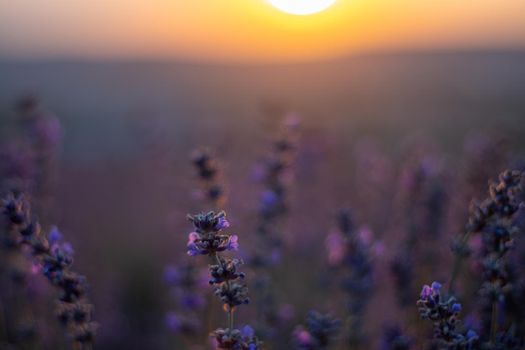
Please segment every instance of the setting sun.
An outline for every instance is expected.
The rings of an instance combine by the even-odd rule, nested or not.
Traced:
[[[307,0],[303,1],[291,0],[268,0],[273,6],[285,12],[296,15],[308,15],[320,12],[326,9],[332,5],[337,1],[335,0]]]

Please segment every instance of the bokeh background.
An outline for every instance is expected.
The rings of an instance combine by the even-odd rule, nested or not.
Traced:
[[[50,191],[52,197],[41,214],[47,226],[58,225],[76,249],[75,267],[88,277],[97,322],[101,323],[96,349],[186,349],[165,326],[164,315],[172,301],[163,280],[164,265],[184,260],[187,234],[191,229],[185,214],[208,209],[206,203],[194,197],[198,183],[188,155],[198,147],[210,147],[221,161],[228,201],[225,207],[242,244],[253,236],[261,187],[253,179],[254,162],[267,152],[281,116],[293,111],[301,116],[301,134],[290,195],[290,211],[283,231],[287,244],[282,266],[274,276],[282,299],[296,309],[289,330],[313,307],[340,316],[340,299],[329,277],[331,273],[324,245],[327,234],[336,227],[335,217],[340,207],[351,207],[359,224],[367,224],[387,252],[377,258],[377,279],[384,286],[373,297],[365,326],[377,346],[383,324],[400,319],[387,266],[403,234],[400,204],[403,200],[403,175],[408,163],[424,154],[436,164],[447,202],[439,240],[443,259],[431,264],[432,279],[446,279],[451,264],[447,246],[465,224],[470,197],[455,195],[467,186],[473,186],[469,193],[479,198],[485,193],[486,181],[508,166],[523,167],[525,128],[525,7],[522,1],[401,1],[338,1],[333,8],[307,19],[279,13],[262,1],[87,1],[0,1],[0,122],[2,142],[16,136],[18,112],[14,106],[21,96],[36,94],[46,110],[56,114],[64,131]],[[239,312],[240,321],[249,322],[250,312]],[[280,341],[274,349],[288,349],[290,344]]]

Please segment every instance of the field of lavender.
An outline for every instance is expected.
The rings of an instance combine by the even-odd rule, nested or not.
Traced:
[[[448,349],[525,349],[525,325],[525,204],[525,123],[525,54],[482,53],[355,58],[344,62],[267,67],[199,66],[179,64],[0,63],[0,188],[1,200],[0,295],[0,349],[185,349],[189,350]]]

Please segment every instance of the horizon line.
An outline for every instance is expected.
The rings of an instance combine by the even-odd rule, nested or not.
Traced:
[[[281,66],[337,63],[355,59],[387,57],[420,56],[419,57],[427,56],[480,55],[488,55],[492,54],[501,55],[525,55],[525,47],[502,47],[468,48],[442,47],[444,48],[419,48],[372,50],[331,57],[321,57],[309,59],[253,60],[249,59],[236,61],[223,59],[217,60],[210,60],[177,56],[165,57],[126,56],[114,57],[84,57],[72,55],[65,55],[30,57],[0,56],[0,64],[174,64],[204,66]]]

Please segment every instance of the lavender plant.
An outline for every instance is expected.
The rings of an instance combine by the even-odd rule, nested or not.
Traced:
[[[0,290],[0,329],[2,332],[0,336],[0,347],[27,345],[34,342],[36,337],[36,326],[32,311],[27,302],[28,294],[28,280],[30,276],[29,266],[25,258],[18,228],[18,222],[23,223],[26,217],[14,217],[10,218],[5,215],[5,210],[1,210],[1,222],[2,224],[0,252],[0,276],[2,288]],[[16,203],[22,211],[22,203]],[[0,208],[4,209],[3,204]]]
[[[172,265],[165,266],[164,277],[165,282],[170,288],[171,295],[176,299],[177,307],[175,310],[171,310],[166,313],[165,320],[166,326],[172,331],[187,337],[196,335],[202,326],[197,313],[202,310],[206,304],[203,290],[204,282],[207,283],[203,278],[200,267],[195,264],[189,262],[178,266]]]
[[[507,170],[500,174],[498,183],[490,183],[489,188],[489,197],[479,204],[473,203],[471,207],[471,215],[465,232],[452,246],[456,259],[451,279],[451,291],[459,273],[463,259],[472,253],[467,243],[473,234],[480,234],[482,239],[481,249],[476,254],[482,274],[482,284],[479,292],[482,299],[482,328],[485,334],[491,334],[484,339],[488,342],[487,347],[497,347],[500,328],[502,321],[500,317],[500,309],[505,309],[505,301],[509,299],[513,292],[515,287],[512,282],[512,268],[509,264],[507,256],[514,245],[514,237],[520,230],[515,221],[517,212],[523,206],[520,195],[522,191],[522,183],[524,176],[521,172]],[[514,320],[515,323],[522,320]]]
[[[289,211],[288,196],[292,175],[292,167],[296,152],[299,133],[299,121],[296,115],[290,115],[285,118],[278,136],[272,145],[272,150],[260,163],[256,169],[256,178],[263,184],[264,188],[260,196],[256,234],[254,242],[256,248],[250,253],[249,265],[255,272],[254,288],[257,298],[257,307],[258,321],[257,326],[264,334],[265,338],[269,338],[275,335],[276,328],[283,320],[277,300],[272,284],[271,269],[280,261],[283,247],[283,226],[285,217]]]
[[[440,349],[474,349],[479,338],[475,331],[471,330],[465,331],[461,331],[461,323],[459,317],[462,307],[453,296],[447,297],[442,295],[441,292],[442,285],[438,282],[433,282],[430,286],[424,285],[417,303],[419,309],[420,317],[425,320],[429,320],[433,323],[434,338]]]
[[[74,253],[70,244],[62,241],[62,234],[55,228],[46,236],[43,232],[39,223],[31,214],[30,204],[24,195],[10,194],[3,200],[1,210],[6,223],[6,234],[13,245],[21,248],[25,246],[29,247],[29,252],[36,267],[47,279],[51,284],[61,290],[56,306],[57,317],[72,338],[74,348],[81,350],[91,348],[93,342],[96,324],[91,321],[92,305],[87,302],[86,291],[87,284],[84,276],[79,275],[71,269]]]
[[[494,218],[485,218],[481,231],[482,241],[481,250],[478,258],[482,271],[482,284],[480,290],[480,294],[482,298],[482,325],[485,330],[490,329],[490,344],[496,344],[498,335],[502,321],[498,315],[505,307],[505,302],[512,293],[515,287],[511,272],[512,267],[508,258],[509,252],[515,246],[514,238],[521,228],[515,224],[514,214],[521,204],[518,200],[517,194],[522,188],[523,173],[508,171],[501,174],[499,183],[491,183],[489,192],[492,203],[486,210],[494,212]]]
[[[171,293],[175,298],[177,303],[177,309],[166,312],[165,321],[168,328],[172,331],[183,336],[191,341],[190,337],[197,336],[202,327],[199,317],[199,313],[205,309],[207,305],[202,286],[202,276],[206,269],[199,262],[192,260],[177,265],[169,265],[165,267],[164,278],[166,284],[170,287]],[[191,157],[191,162],[195,169],[200,186],[197,193],[199,198],[205,200],[210,205],[215,208],[219,208],[224,205],[226,198],[224,189],[220,179],[220,171],[217,159],[212,154],[208,149],[194,151]]]
[[[341,287],[347,296],[348,331],[346,335],[349,349],[359,348],[367,343],[362,328],[367,305],[373,295],[373,272],[372,255],[369,248],[369,244],[365,242],[355,229],[349,210],[341,210],[338,216],[338,233],[341,237],[335,242],[337,246],[330,245],[329,249],[333,250],[329,253],[335,258],[333,248],[340,252],[337,260],[332,260],[336,265],[342,274]]]
[[[190,233],[188,237],[187,252],[190,256],[206,255],[214,259],[215,263],[209,265],[210,285],[214,285],[214,294],[222,301],[228,320],[227,328],[219,328],[211,333],[216,342],[218,349],[239,350],[254,350],[261,349],[262,345],[250,327],[245,327],[241,330],[234,329],[234,312],[238,306],[249,303],[248,290],[244,282],[245,275],[238,269],[242,264],[241,260],[229,258],[222,253],[238,249],[238,236],[225,233],[222,231],[230,226],[224,211],[217,213],[213,212],[189,215],[188,219],[193,223],[195,231]]]
[[[2,161],[0,168],[1,179],[0,190],[10,191],[15,190],[22,192],[30,193],[39,210],[40,216],[50,206],[51,198],[51,193],[59,148],[62,135],[61,125],[57,117],[46,110],[35,96],[29,95],[20,99],[16,104],[17,116],[17,128],[13,134],[17,135],[4,144],[0,145],[0,157]]]
[[[300,350],[323,350],[331,348],[334,344],[334,341],[340,330],[341,326],[341,321],[336,319],[329,315],[324,315],[316,311],[310,311],[306,320],[306,327],[301,325],[296,327],[292,335],[292,342],[295,349]]]
[[[295,116],[289,116],[284,122],[278,138],[274,142],[272,146],[272,152],[262,159],[256,171],[256,177],[264,186],[263,192],[261,193],[259,205],[259,216],[258,225],[256,230],[259,240],[258,244],[263,244],[267,249],[258,249],[253,253],[252,262],[253,265],[271,266],[278,260],[281,254],[282,242],[282,229],[280,226],[282,220],[289,210],[288,199],[289,186],[292,176],[292,166],[296,151],[297,145],[299,123]],[[271,252],[270,254],[263,254],[262,251]]]

